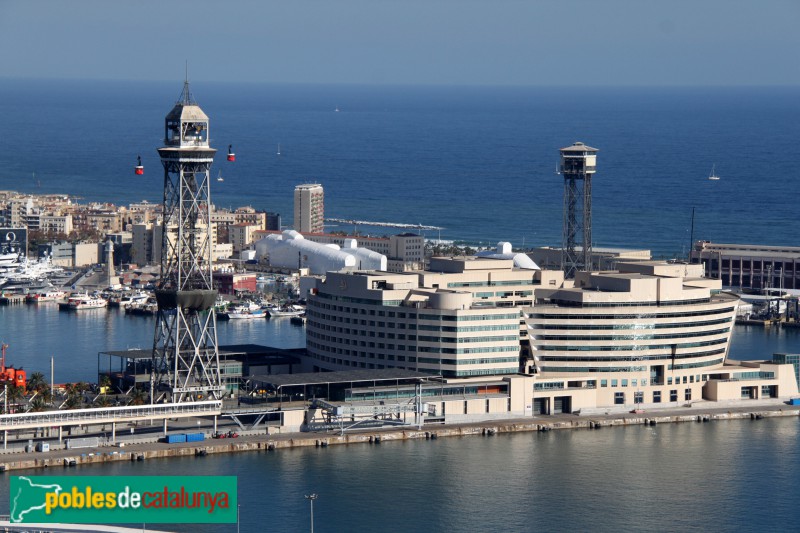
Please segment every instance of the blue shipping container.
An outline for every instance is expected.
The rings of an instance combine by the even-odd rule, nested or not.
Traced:
[[[190,433],[185,435],[186,437],[186,442],[194,442],[203,441],[204,439],[204,434],[202,433]]]
[[[175,434],[171,435],[166,436],[166,442],[169,443],[182,443],[187,441],[186,434]]]

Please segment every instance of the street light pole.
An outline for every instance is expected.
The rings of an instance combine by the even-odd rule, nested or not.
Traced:
[[[313,533],[314,531],[314,522],[313,503],[318,497],[317,493],[313,493],[309,495],[305,495],[305,498],[310,501],[310,532]]]

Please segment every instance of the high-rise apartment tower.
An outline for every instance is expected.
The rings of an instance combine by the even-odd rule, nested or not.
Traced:
[[[294,193],[294,229],[299,232],[304,233],[324,233],[324,194],[323,187],[319,184],[303,184],[296,186]]]

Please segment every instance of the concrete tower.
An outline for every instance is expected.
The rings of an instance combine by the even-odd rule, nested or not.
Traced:
[[[212,246],[210,216],[210,169],[216,150],[209,147],[209,118],[193,100],[187,78],[179,100],[166,117],[164,146],[158,150],[164,170],[163,215],[161,237],[161,277],[156,293],[158,309],[155,331],[151,383],[151,402],[163,399],[176,402],[219,398],[222,393],[214,305],[217,294],[212,282]]]
[[[106,265],[106,272],[108,280],[108,285],[115,285],[113,279],[115,275],[113,254],[114,252],[114,245],[113,241],[109,238],[105,243]]]
[[[591,270],[592,244],[592,236],[591,179],[596,170],[596,157],[597,149],[587,146],[581,142],[576,143],[560,150],[561,156],[560,172],[564,179],[563,240],[561,266],[567,279],[574,278],[576,271]]]
[[[324,192],[323,187],[319,184],[303,184],[296,186],[294,193],[294,229],[299,232],[304,233],[324,233]]]

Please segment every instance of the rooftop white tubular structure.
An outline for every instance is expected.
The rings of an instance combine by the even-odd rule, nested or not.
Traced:
[[[511,243],[507,242],[499,242],[497,245],[496,251],[482,251],[475,254],[480,257],[485,257],[495,259],[511,259],[514,263],[514,267],[523,269],[536,270],[540,270],[540,268],[530,257],[523,253],[513,253]]]
[[[387,260],[385,256],[376,252],[357,247],[356,239],[347,239],[343,249],[336,245],[332,244],[327,245],[308,241],[300,234],[293,230],[286,230],[280,235],[269,235],[256,243],[256,254],[259,259],[267,258],[271,266],[282,268],[308,268],[311,274],[323,275],[327,272],[349,269],[360,270],[380,270],[385,271],[387,267]]]

